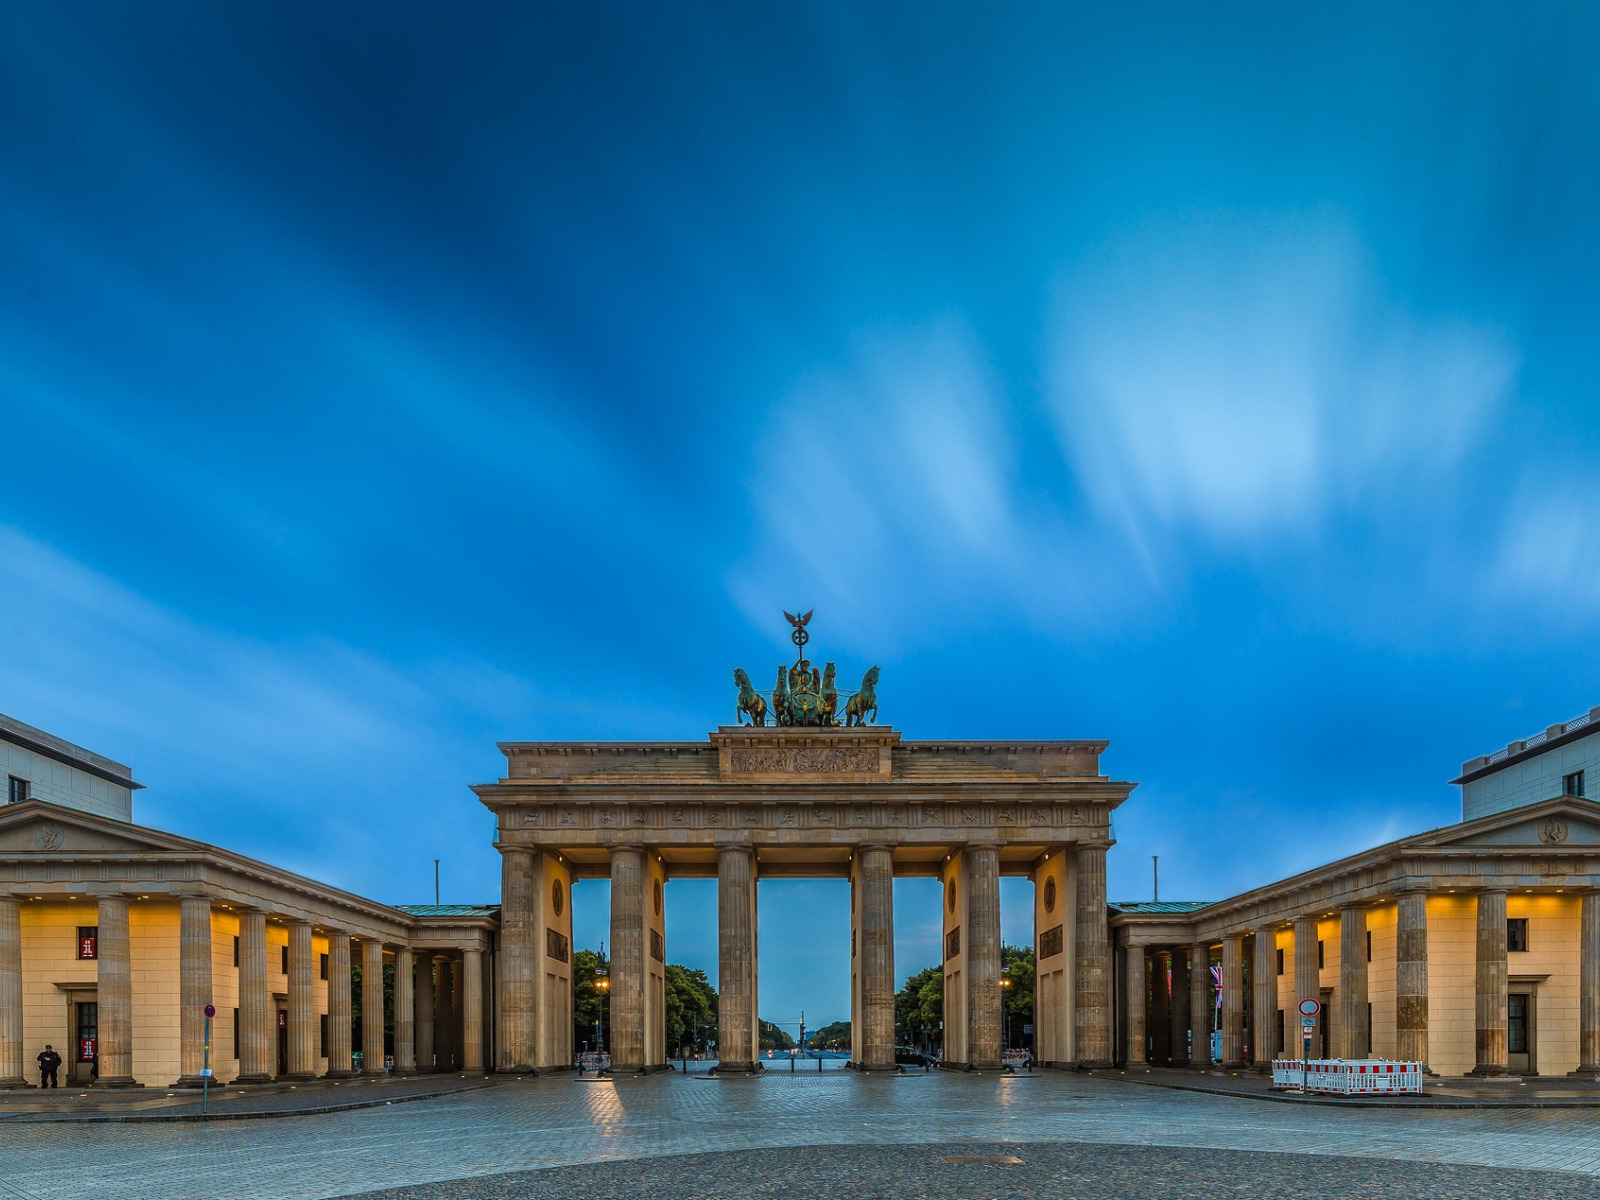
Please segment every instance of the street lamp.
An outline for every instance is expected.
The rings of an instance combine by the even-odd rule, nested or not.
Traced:
[[[1013,981],[1010,976],[1009,966],[1002,966],[998,986],[1001,990],[1003,1042],[1003,1049],[1009,1049],[1009,1016],[1005,1010],[1005,996],[1006,990],[1013,986]]]
[[[609,979],[604,957],[603,942],[594,974],[594,985],[601,994],[602,1000],[601,1011],[597,1013],[596,1026],[596,1035],[597,1053],[604,1054],[605,1048],[602,1017],[604,1013],[606,997],[609,991]]]

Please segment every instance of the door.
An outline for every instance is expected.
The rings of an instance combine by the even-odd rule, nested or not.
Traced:
[[[74,1042],[69,1055],[63,1055],[69,1062],[68,1078],[71,1083],[86,1084],[90,1081],[95,1057],[98,1052],[98,1006],[96,1001],[80,1001],[73,1004]]]
[[[288,1054],[287,1013],[285,1008],[279,1007],[277,1011],[277,1075],[280,1079],[288,1074]]]
[[[1529,1075],[1536,1074],[1535,1046],[1536,1042],[1536,1026],[1535,993],[1529,992],[1508,992],[1508,1013],[1507,1036],[1508,1069],[1513,1073]]]

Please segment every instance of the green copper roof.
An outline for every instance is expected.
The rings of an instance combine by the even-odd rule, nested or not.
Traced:
[[[425,904],[423,905],[395,905],[399,910],[416,916],[427,917],[499,917],[500,905],[440,904]]]
[[[1164,914],[1186,914],[1208,906],[1214,902],[1204,901],[1155,901],[1141,902],[1110,902],[1109,906],[1113,911],[1129,913]]]

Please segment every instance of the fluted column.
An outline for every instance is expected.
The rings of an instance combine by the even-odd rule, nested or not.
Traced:
[[[362,1074],[364,1078],[381,1079],[385,1077],[385,1009],[383,979],[383,945],[381,941],[368,939],[362,942]]]
[[[537,928],[533,850],[507,848],[502,851],[502,902],[501,943],[497,963],[499,977],[496,1009],[499,1023],[496,1051],[499,1070],[507,1072],[533,1073],[537,1066],[535,1043],[535,1014],[539,941],[544,932]]]
[[[1125,1059],[1129,1066],[1144,1065],[1147,1059],[1146,1048],[1147,1033],[1146,1024],[1146,1010],[1148,991],[1147,958],[1144,946],[1129,946],[1124,950],[1125,968],[1125,988],[1126,1038]]]
[[[1475,1005],[1476,1011],[1475,1033],[1476,1062],[1472,1075],[1499,1075],[1507,1073],[1508,986],[1506,896],[1505,891],[1489,890],[1478,893],[1477,902]]]
[[[1243,936],[1239,934],[1230,934],[1223,937],[1223,1067],[1233,1069],[1244,1066],[1244,1013]]]
[[[313,1079],[317,1048],[318,1020],[314,998],[312,938],[312,926],[308,921],[296,920],[289,923],[288,1024],[288,1078],[298,1080]]]
[[[1320,973],[1318,957],[1318,927],[1315,918],[1303,917],[1295,919],[1293,927],[1295,996],[1296,1016],[1298,1022],[1298,1003],[1305,999],[1321,1000]],[[1294,1057],[1298,1057],[1304,1052],[1304,1038],[1299,1028],[1295,1029]],[[1313,1036],[1312,1057],[1317,1057],[1321,1052],[1319,1041]],[[1323,1013],[1319,1020],[1326,1023],[1327,1014]]]
[[[1399,895],[1397,907],[1396,1022],[1396,1058],[1401,1061],[1415,1061],[1427,1064],[1429,1052],[1429,997],[1426,892],[1410,891]]]
[[[205,1026],[204,1007],[212,1001],[212,914],[210,898],[187,896],[180,899],[180,937],[179,952],[180,987],[179,1000],[180,1075],[172,1087],[201,1087],[204,1081],[201,1073],[205,1066]]]
[[[353,1076],[352,1046],[351,941],[348,933],[333,929],[328,931],[329,958],[327,987],[328,1007],[328,1065],[326,1077],[334,1080]]]
[[[417,1074],[417,1050],[415,1038],[414,983],[415,958],[410,948],[402,948],[395,951],[393,998],[394,1076],[408,1076]]]
[[[611,930],[610,999],[611,1057],[614,1071],[637,1071],[647,1066],[645,1051],[645,989],[648,976],[645,937],[645,851],[641,845],[611,847]]]
[[[1276,933],[1271,928],[1263,926],[1255,931],[1255,950],[1253,974],[1253,1032],[1252,1060],[1259,1071],[1270,1071],[1275,1048],[1276,1016],[1278,1009],[1276,962]]]
[[[1153,1064],[1170,1065],[1172,1052],[1170,1037],[1171,1003],[1170,984],[1170,955],[1164,949],[1148,955],[1149,1003],[1146,1019],[1148,1061]]]
[[[1589,890],[1581,896],[1579,998],[1579,1038],[1580,1064],[1574,1074],[1588,1076],[1600,1075],[1600,892]]]
[[[1211,1054],[1211,1037],[1214,1015],[1214,994],[1212,988],[1210,948],[1208,944],[1194,944],[1189,951],[1191,1065],[1203,1068],[1213,1065]]]
[[[434,1035],[436,1070],[449,1071],[455,1069],[455,963],[452,956],[435,956]]]
[[[21,906],[18,900],[9,896],[0,896],[0,1090],[30,1086],[24,1073],[23,1016],[20,917]]]
[[[857,853],[857,875],[859,890],[859,936],[857,948],[861,981],[861,1013],[855,1017],[862,1022],[861,1068],[868,1070],[895,1070],[893,863],[892,849],[886,845],[862,846]]]
[[[1075,925],[1075,1043],[1079,1067],[1101,1067],[1110,1065],[1112,1055],[1111,1036],[1111,973],[1106,894],[1106,850],[1104,846],[1082,846],[1075,853],[1077,877]]]
[[[754,1071],[758,1054],[756,1000],[756,887],[754,850],[747,846],[723,846],[718,854],[719,970],[718,1071]]]
[[[415,1017],[414,1031],[416,1068],[419,1073],[430,1073],[436,1070],[435,1053],[435,989],[433,956],[424,953],[417,957],[414,965],[415,977],[414,1005]]]
[[[1189,1035],[1191,994],[1190,989],[1188,951],[1174,947],[1171,951],[1171,969],[1169,1031],[1170,1060],[1175,1065],[1186,1065],[1191,1061],[1187,1044]]]
[[[1002,1041],[1002,1003],[1000,986],[1001,949],[999,894],[998,845],[970,845],[964,852],[967,883],[966,965],[968,977],[968,1064],[975,1069],[998,1069],[1001,1065]]]
[[[96,1084],[102,1087],[122,1087],[139,1086],[132,1074],[132,1018],[131,955],[128,898],[121,896],[101,896],[98,906],[98,982],[97,986],[99,1075]]]
[[[1366,952],[1367,915],[1364,906],[1346,906],[1341,911],[1340,970],[1340,1019],[1335,1057],[1350,1060],[1366,1059],[1370,1052],[1367,1023],[1368,1007],[1368,968]]]
[[[483,1036],[483,955],[480,949],[468,949],[463,952],[462,1070],[470,1072],[480,1072],[484,1069]]]
[[[273,1058],[274,1039],[267,971],[266,914],[258,910],[245,910],[240,913],[239,998],[239,1045],[237,1049],[239,1064],[238,1083],[267,1083],[273,1078],[274,1066]]]

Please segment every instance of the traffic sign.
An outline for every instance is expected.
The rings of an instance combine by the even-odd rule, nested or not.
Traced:
[[[1302,1017],[1315,1018],[1322,1010],[1322,1004],[1316,999],[1307,998],[1299,1001],[1298,1010]]]
[[[204,1014],[206,1018],[214,1018],[216,1011],[214,1005],[208,1003],[204,1007]]]
[[[1301,1017],[1301,1024],[1303,1029],[1309,1031],[1314,1029],[1317,1023],[1315,1017]]]

